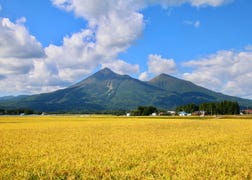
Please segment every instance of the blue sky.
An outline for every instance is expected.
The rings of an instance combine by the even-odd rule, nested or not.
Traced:
[[[46,0],[40,1],[20,0],[0,0],[0,87],[0,96],[38,93],[51,91],[68,86],[83,79],[101,68],[108,67],[120,74],[127,74],[142,80],[148,80],[161,73],[165,73],[194,82],[207,88],[227,94],[252,99],[252,94],[250,90],[252,86],[252,72],[250,68],[252,64],[252,22],[250,18],[252,14],[252,1],[248,0],[137,0],[102,0],[95,0],[91,1],[85,0]]]

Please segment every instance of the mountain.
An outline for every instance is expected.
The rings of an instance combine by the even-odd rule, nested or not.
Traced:
[[[29,108],[37,111],[54,112],[70,112],[74,113],[81,112],[92,112],[116,110],[127,110],[134,109],[138,106],[143,106],[152,105],[164,109],[174,109],[176,106],[191,103],[214,102],[212,101],[230,100],[239,102],[243,106],[252,106],[252,100],[248,100],[236,97],[229,96],[211,91],[207,89],[196,85],[191,82],[183,80],[164,74],[158,76],[149,81],[145,82],[135,79],[127,75],[120,75],[115,73],[109,69],[105,68],[80,82],[67,88],[48,93],[26,96],[21,96],[4,99],[5,98],[0,99],[0,107],[11,108]]]
[[[252,100],[245,99],[237,97],[225,95],[221,93],[215,92],[200,86],[196,85],[192,82],[183,80],[170,76],[166,74],[160,74],[160,75],[147,82],[149,84],[163,89],[169,92],[175,92],[179,94],[181,102],[178,104],[186,104],[193,103],[198,104],[206,102],[215,102],[227,100],[233,101],[237,101],[240,105],[241,106],[248,107],[246,106],[251,106]]]
[[[2,96],[4,97],[0,97],[0,100],[9,100],[15,98],[15,96]]]

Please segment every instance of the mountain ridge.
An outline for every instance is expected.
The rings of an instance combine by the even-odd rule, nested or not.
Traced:
[[[8,108],[29,108],[37,111],[54,112],[73,112],[73,113],[106,111],[119,110],[128,110],[137,108],[138,106],[151,105],[163,109],[173,109],[177,106],[192,103],[198,104],[204,102],[213,102],[227,100],[237,101],[242,106],[252,106],[252,100],[244,99],[237,97],[230,96],[215,92],[195,84],[189,81],[186,81],[163,73],[149,81],[143,81],[133,78],[128,75],[121,75],[114,72],[107,68],[105,68],[75,84],[66,88],[52,92],[8,99],[0,98],[0,106]]]

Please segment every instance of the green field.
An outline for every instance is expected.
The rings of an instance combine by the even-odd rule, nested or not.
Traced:
[[[241,117],[215,118],[195,118],[187,119],[163,117],[143,117],[139,118],[129,117],[120,117],[98,116],[89,117],[73,116],[40,116],[8,117],[0,116],[0,179],[252,179],[252,118],[241,119]]]

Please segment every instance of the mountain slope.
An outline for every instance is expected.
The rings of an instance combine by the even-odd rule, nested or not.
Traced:
[[[84,91],[88,94],[91,99],[104,107],[104,109],[129,109],[134,108],[140,105],[148,105],[157,104],[157,97],[168,93],[165,90],[155,87],[126,75],[119,75],[106,68],[105,68],[79,83],[71,87],[80,91]],[[170,93],[171,96],[174,93]]]
[[[207,90],[208,92],[210,91],[202,87],[196,85],[189,81],[182,80],[171,76],[166,74],[160,74],[160,75],[154,78],[147,82],[150,84],[155,86],[169,91],[173,91],[181,94],[182,93],[191,92],[196,90],[199,92],[206,93]]]
[[[252,101],[224,95],[220,93],[217,93],[196,85],[188,81],[181,80],[165,74],[163,74],[147,82],[144,82],[133,78],[127,75],[120,75],[115,73],[109,69],[105,68],[80,82],[67,88],[49,93],[40,94],[28,96],[22,96],[15,98],[0,100],[0,106],[8,108],[28,108],[39,111],[54,112],[94,112],[108,110],[119,110],[121,109],[126,110],[133,109],[141,105],[152,105],[164,109],[171,109],[177,107],[175,106],[191,103],[196,103],[196,104],[204,102],[226,100],[238,101],[242,106],[252,106]]]
[[[160,75],[154,78],[147,82],[149,84],[166,90],[169,92],[175,92],[181,95],[180,96],[181,100],[183,100],[183,104],[194,103],[198,104],[204,102],[213,102],[227,100],[233,101],[237,101],[242,106],[251,106],[251,100],[244,99],[236,97],[225,95],[221,93],[215,92],[200,86],[196,85],[192,82],[183,80],[170,76],[166,74],[160,74]]]

